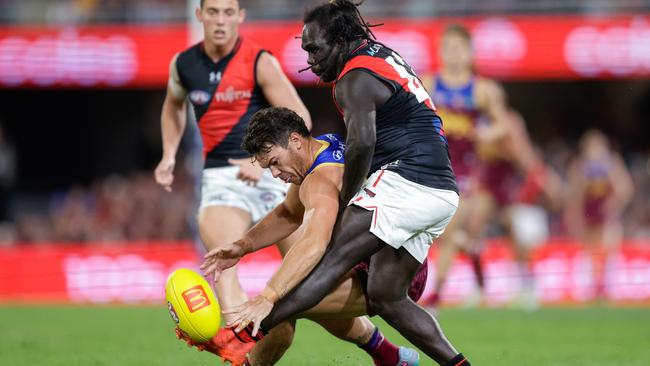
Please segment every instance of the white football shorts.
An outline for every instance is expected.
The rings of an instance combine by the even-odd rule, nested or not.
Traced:
[[[535,205],[517,204],[510,208],[508,213],[510,216],[512,233],[517,243],[527,248],[534,248],[544,243],[549,238],[549,223],[548,216],[543,208]]]
[[[396,249],[403,247],[415,258],[421,263],[425,260],[433,240],[443,233],[456,211],[459,201],[459,195],[453,191],[432,188],[409,181],[398,174],[388,170],[378,170],[369,177],[349,203],[373,212],[370,231],[380,239]]]
[[[240,208],[250,213],[253,223],[258,221],[283,201],[290,186],[278,179],[274,178],[269,170],[265,170],[262,177],[256,186],[248,185],[244,182],[236,178],[239,171],[239,166],[226,166],[228,167],[208,168],[203,170],[201,185],[201,201],[199,211],[205,207],[214,205],[236,207]]]

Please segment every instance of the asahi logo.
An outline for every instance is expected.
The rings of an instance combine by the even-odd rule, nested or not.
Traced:
[[[197,311],[210,305],[210,302],[207,295],[205,291],[201,285],[197,285],[183,292],[182,295],[190,312],[193,313]]]
[[[221,102],[230,103],[244,99],[250,99],[252,95],[252,90],[236,90],[231,86],[224,91],[220,91],[215,93],[215,97],[216,101]]]

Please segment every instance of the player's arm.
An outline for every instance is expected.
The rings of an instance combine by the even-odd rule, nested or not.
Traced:
[[[331,237],[334,225],[336,221],[338,209],[338,196],[339,192],[332,175],[337,168],[322,168],[311,176],[304,182],[301,192],[301,199],[305,208],[302,223],[302,232],[285,256],[280,267],[270,280],[261,295],[274,303],[284,296],[303,280],[320,261],[326,250]]]
[[[393,93],[387,85],[365,71],[359,70],[352,70],[343,77],[336,85],[335,94],[336,99],[344,114],[344,121],[347,128],[344,175],[342,189],[340,195],[342,202],[347,204],[364,182],[369,172],[376,143],[376,110],[388,100]]]
[[[243,256],[247,254],[271,245],[286,237],[299,228],[304,210],[301,203],[298,195],[299,187],[292,184],[284,201],[262,219],[258,224],[253,227],[240,239],[233,243],[230,243],[211,250],[204,257],[204,261],[200,267],[206,276],[213,275],[216,282],[222,271],[235,265]]]
[[[302,117],[308,129],[311,130],[312,124],[310,114],[300,98],[297,92],[283,71],[278,61],[274,56],[267,52],[263,52],[260,56],[256,67],[257,81],[270,105],[276,107],[285,107],[292,110]]]
[[[155,177],[157,182],[163,186],[166,190],[171,191],[171,185],[173,182],[173,171],[175,164],[175,157],[186,126],[185,101],[187,92],[181,84],[176,65],[178,54],[175,55],[170,63],[170,69],[167,90],[161,113],[161,130],[163,150],[163,156],[155,171]]]
[[[612,199],[608,204],[607,210],[613,215],[619,215],[629,203],[633,197],[634,191],[633,181],[629,172],[623,160],[620,155],[616,154],[613,157],[613,165],[611,174],[609,175],[610,185],[613,189]]]
[[[502,87],[495,81],[488,79],[478,79],[476,87],[476,99],[479,109],[489,118],[490,124],[488,128],[481,131],[477,137],[484,142],[489,143],[496,142],[506,136],[508,127],[508,120],[509,116],[506,101],[505,93]]]
[[[276,207],[264,217],[245,234],[243,238],[235,243],[244,247],[246,253],[253,252],[269,246],[287,237],[298,229],[301,226],[304,209],[299,196],[299,186],[292,184],[289,189],[284,201]]]
[[[566,198],[565,221],[568,228],[572,231],[574,236],[581,237],[584,231],[584,219],[582,210],[584,202],[585,181],[579,165],[580,158],[576,158],[569,166],[568,175],[568,193]]]

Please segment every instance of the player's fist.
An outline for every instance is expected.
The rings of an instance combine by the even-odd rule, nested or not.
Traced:
[[[156,168],[154,173],[155,177],[157,183],[161,185],[166,191],[171,192],[172,188],[171,188],[174,178],[173,172],[175,165],[175,160],[163,158],[160,162]]]
[[[250,185],[256,185],[261,178],[263,174],[264,169],[257,164],[251,161],[247,158],[245,159],[229,159],[229,163],[233,165],[239,166],[239,171],[237,175],[237,179],[241,180]]]

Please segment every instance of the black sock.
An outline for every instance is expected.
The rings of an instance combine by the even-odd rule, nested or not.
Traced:
[[[464,357],[462,353],[460,353],[457,355],[450,361],[444,365],[442,366],[471,366],[470,362]]]
[[[236,338],[243,343],[258,342],[262,340],[268,333],[268,332],[260,326],[260,328],[255,336],[252,335],[253,329],[254,328],[253,323],[251,323],[239,333],[235,332],[235,327],[231,328],[232,331]]]

